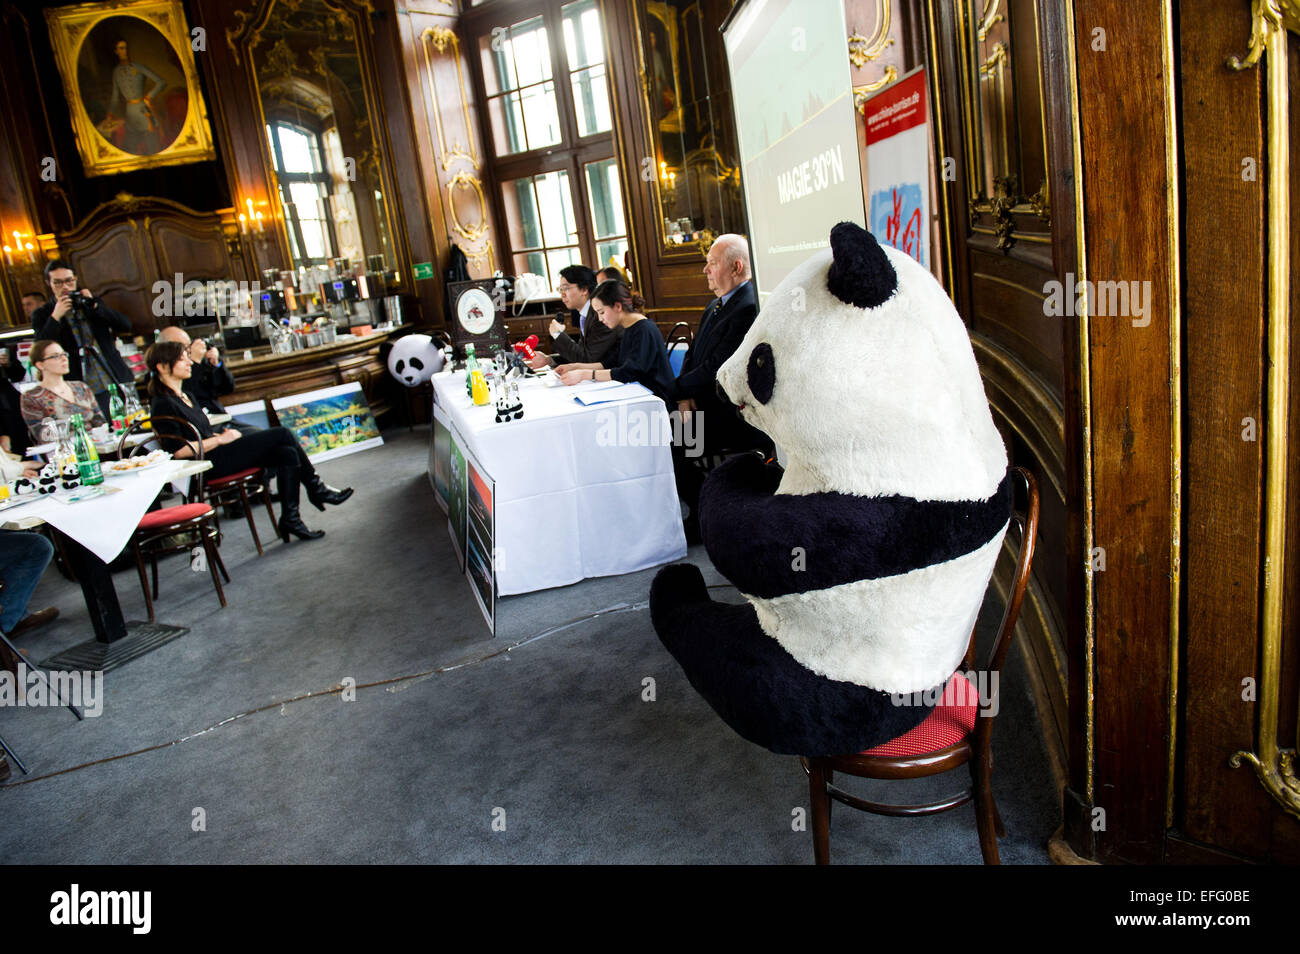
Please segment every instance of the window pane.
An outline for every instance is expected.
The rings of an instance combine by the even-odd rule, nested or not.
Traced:
[[[560,281],[560,270],[572,264],[581,264],[577,247],[570,247],[561,249],[549,250],[546,255],[550,271],[548,277],[550,283],[549,287],[554,288]]]
[[[508,31],[495,33],[481,37],[479,41],[480,54],[486,92],[490,95],[514,89],[517,85]]]
[[[596,268],[601,268],[614,263],[621,271],[626,269],[624,256],[628,249],[628,242],[625,237],[607,242],[597,243],[597,253],[599,262]]]
[[[506,155],[524,151],[526,144],[524,132],[522,109],[518,92],[498,97],[489,100],[489,115],[498,154]]]
[[[601,63],[605,60],[600,19],[595,0],[580,0],[562,7],[563,29],[569,70],[573,70]]]
[[[558,144],[561,140],[554,83],[547,82],[521,90],[523,116],[528,150]]]
[[[551,67],[548,35],[541,17],[511,26],[509,39],[505,45],[511,47],[518,84],[522,86],[536,83],[551,77]]]
[[[571,73],[572,91],[576,114],[579,136],[585,136],[608,131],[612,128],[608,89],[605,73],[604,64]]]
[[[523,254],[515,255],[516,275],[531,273],[546,277],[546,261],[544,253],[539,251]]]
[[[285,125],[279,125],[279,135],[283,160],[283,171],[291,173],[311,173],[319,171],[318,161],[314,161],[314,144],[308,136]]]
[[[567,172],[562,170],[543,174],[534,177],[544,242],[546,246],[552,247],[577,243],[576,221]]]
[[[586,173],[590,205],[592,210],[596,239],[627,234],[624,218],[618,168],[614,158],[587,164]]]
[[[504,184],[507,217],[510,227],[511,244],[515,249],[536,248],[543,245],[539,215],[531,178],[525,178]]]

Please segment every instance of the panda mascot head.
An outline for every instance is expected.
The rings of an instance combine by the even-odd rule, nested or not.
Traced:
[[[673,566],[660,572],[651,589],[651,612],[657,631],[696,689],[738,733],[777,752],[815,756],[863,751],[915,728],[929,713],[919,700],[933,701],[963,658],[1009,519],[1012,497],[1005,449],[991,416],[966,329],[937,281],[921,265],[849,222],[831,231],[830,248],[809,258],[773,290],[743,341],[718,372],[718,384],[746,421],[768,433],[785,455],[784,471],[750,456],[733,458],[712,472],[700,496],[700,529],[712,563],[748,598],[745,604],[713,603],[695,566]]]
[[[441,370],[444,362],[442,354],[429,335],[411,334],[400,339],[393,347],[388,358],[388,367],[392,375],[407,387],[416,387],[428,382],[434,374]]]

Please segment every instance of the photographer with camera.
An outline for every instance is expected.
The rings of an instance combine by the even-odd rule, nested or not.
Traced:
[[[133,376],[116,349],[115,333],[127,334],[133,329],[130,320],[107,306],[84,288],[78,290],[75,272],[65,260],[57,259],[46,264],[45,275],[53,296],[50,301],[33,311],[32,320],[37,339],[57,340],[69,355],[68,379],[83,381],[91,390],[106,416],[109,412],[109,386],[114,383],[132,385]]]

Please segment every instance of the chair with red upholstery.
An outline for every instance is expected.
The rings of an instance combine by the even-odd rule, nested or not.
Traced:
[[[194,547],[202,545],[206,563],[223,609],[227,604],[220,576],[229,584],[230,577],[220,557],[218,548],[220,535],[213,506],[204,500],[204,480],[202,471],[196,475],[198,503],[189,502],[148,512],[141,519],[130,541],[135,558],[150,622],[155,622],[154,602],[158,597],[158,557],[181,551],[192,552]],[[198,448],[197,459],[202,462],[202,440],[196,428],[182,417],[154,416],[151,421],[163,420],[182,424],[182,432],[192,437]],[[122,436],[118,455],[125,457],[129,435],[143,429],[144,420],[133,423]],[[149,556],[152,572],[152,592],[146,577],[144,556]],[[134,448],[130,453],[137,453],[148,448],[147,442]]]
[[[232,505],[237,502],[241,505],[249,526],[259,556],[265,555],[254,519],[252,501],[259,498],[264,503],[274,529],[277,525],[268,484],[260,467],[254,467],[206,481],[201,492],[203,498],[215,508],[224,505]],[[216,523],[220,527],[219,515]]]
[[[952,674],[931,714],[912,731],[859,754],[800,758],[809,778],[815,863],[829,865],[829,834],[832,799],[862,811],[889,816],[929,815],[951,810],[973,800],[982,856],[985,864],[1000,864],[997,838],[1006,834],[991,791],[992,756],[991,743],[1000,677],[1029,580],[1037,528],[1039,501],[1035,479],[1027,469],[1016,467],[1027,491],[1025,512],[1013,514],[1011,523],[1020,528],[1021,537],[1014,584],[1009,593],[998,633],[987,660],[986,698],[981,702],[977,688],[963,673],[969,672],[975,657],[975,633],[971,637],[961,671]],[[870,801],[845,792],[834,785],[834,772],[870,779],[893,780],[914,779],[947,773],[966,764],[970,770],[972,786],[938,801],[915,805],[900,805]],[[988,709],[981,719],[981,704]]]

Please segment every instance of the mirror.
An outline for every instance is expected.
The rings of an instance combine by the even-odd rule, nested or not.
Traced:
[[[376,125],[383,120],[372,108],[358,37],[358,14],[323,0],[273,1],[261,28],[250,33],[251,62],[291,256],[294,269],[328,266],[339,259],[347,259],[354,269],[382,255],[385,269],[395,267],[391,228],[382,170],[383,156],[377,144]]]
[[[643,65],[642,85],[651,139],[654,146],[663,245],[670,250],[726,232],[744,232],[745,222],[725,56],[717,31],[732,6],[727,0],[647,0],[638,12]]]

